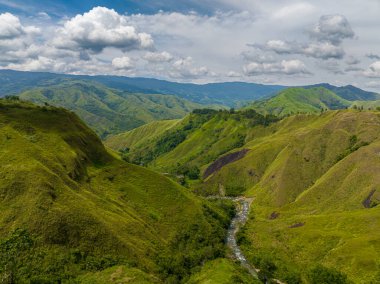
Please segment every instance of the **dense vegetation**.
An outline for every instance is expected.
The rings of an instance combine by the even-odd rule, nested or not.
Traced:
[[[224,237],[231,213],[231,205],[224,203],[213,203],[201,200],[163,176],[142,168],[115,159],[107,152],[94,132],[85,126],[76,115],[63,109],[46,106],[40,107],[11,98],[6,100],[0,100],[0,155],[1,159],[0,174],[1,179],[0,190],[0,278],[6,283],[96,283],[95,279],[107,279],[103,283],[113,282],[128,277],[136,278],[136,283],[161,283],[165,281],[172,283],[184,282],[206,261],[225,256]]]
[[[107,139],[106,145],[122,152],[123,156],[126,160],[137,164],[144,165],[179,176],[183,176],[192,180],[200,178],[200,169],[212,161],[217,157],[234,149],[241,147],[245,144],[246,133],[247,129],[256,126],[266,127],[279,119],[270,115],[263,116],[252,110],[234,111],[236,110],[224,111],[217,111],[210,109],[202,109],[200,110],[195,110],[187,117],[180,122],[173,123],[168,129],[166,123],[161,124],[165,131],[155,130],[161,134],[154,136],[141,137],[141,133],[147,133],[146,128],[151,129],[151,125],[143,126],[128,133]],[[218,125],[230,125],[230,128],[218,129]],[[135,144],[136,136],[141,138],[138,144]],[[160,124],[154,123],[156,129],[160,127]],[[198,147],[191,147],[195,145]]]
[[[282,90],[277,96],[257,102],[241,110],[226,110],[202,109],[196,104],[172,96],[125,93],[126,82],[136,82],[131,88],[137,88],[147,82],[170,88],[175,85],[142,79],[127,79],[119,77],[94,77],[118,89],[110,89],[87,79],[43,73],[38,75],[40,88],[21,93],[21,98],[39,102],[39,107],[10,94],[0,101],[0,280],[9,283],[252,283],[281,281],[287,283],[379,283],[380,279],[380,177],[380,117],[378,95],[349,86],[343,87],[324,85]],[[238,242],[249,262],[259,269],[258,280],[229,258],[224,241],[230,220],[234,213],[232,202],[228,200],[208,201],[193,194],[255,197],[246,227],[239,231]],[[49,104],[67,107],[76,112],[103,136],[143,125],[130,131],[109,137],[105,141],[107,146],[118,152],[107,151],[97,136],[73,113]],[[217,86],[201,86],[194,98],[204,103],[205,93]],[[18,87],[1,78],[7,91]],[[183,119],[155,121],[159,119],[180,118],[190,111]],[[20,85],[30,82],[26,74]]]
[[[252,112],[231,111],[216,112],[201,126],[186,135],[186,139],[169,151],[153,159],[147,166],[160,171],[170,171],[173,164],[173,170],[185,166],[196,166],[200,171],[200,178],[211,163],[231,153],[246,149],[247,153],[237,160],[226,164],[203,180],[194,181],[188,180],[189,186],[200,194],[212,194],[243,195],[255,197],[247,225],[239,234],[239,242],[250,262],[261,269],[260,279],[275,277],[289,283],[331,283],[332,279],[338,283],[376,283],[378,278],[380,242],[379,230],[374,229],[379,226],[380,182],[378,175],[380,161],[378,157],[380,138],[380,113],[376,111],[356,110],[329,111],[291,116],[278,121]],[[181,129],[189,118],[189,116],[147,142],[153,145],[170,131]],[[137,148],[131,147],[130,153],[137,153],[144,140]],[[142,133],[144,127],[134,133]],[[134,141],[130,135],[127,140]]]
[[[154,94],[143,94],[129,93],[108,88],[100,84],[88,81],[82,81],[68,80],[52,86],[33,89],[25,91],[19,95],[21,99],[30,101],[42,105],[46,104],[55,106],[64,107],[75,112],[77,114],[102,137],[132,129],[152,121],[167,119],[181,118],[194,109],[200,107],[200,105],[174,96]]]

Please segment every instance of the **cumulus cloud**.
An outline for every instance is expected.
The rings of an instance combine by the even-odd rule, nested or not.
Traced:
[[[341,43],[342,39],[353,38],[355,34],[350,25],[347,19],[342,15],[337,14],[335,15],[325,15],[321,16],[318,23],[311,32],[311,36],[315,38],[320,41],[325,41],[330,42],[336,45]]]
[[[374,78],[380,78],[380,61],[377,61],[373,63],[368,67],[369,68],[362,73],[367,77]]]
[[[253,44],[250,46],[265,52],[273,52],[280,55],[285,55],[289,54],[296,55],[302,55],[313,58],[325,60],[334,59],[341,59],[345,56],[345,52],[341,44],[343,39],[352,38],[354,33],[349,23],[345,17],[341,15],[325,15],[320,17],[319,21],[310,34],[311,41],[307,43],[302,43],[295,41],[286,41],[279,39],[270,40],[263,44]]]
[[[112,60],[112,66],[113,66],[117,69],[121,69],[128,70],[132,69],[134,66],[133,62],[132,61],[129,57],[125,56],[121,57],[117,57]]]
[[[2,13],[4,14],[0,14],[0,40],[7,40],[16,38],[26,34],[35,34],[40,32],[41,31],[37,28],[33,26],[23,26],[20,21],[19,18],[9,13]]]
[[[328,42],[315,42],[307,44],[303,44],[295,42],[291,42],[280,40],[270,40],[262,45],[258,44],[250,45],[263,51],[268,51],[273,52],[280,55],[287,54],[297,54],[315,58],[322,59],[326,60],[331,58],[340,59],[345,55],[345,53],[342,47],[334,45]]]
[[[125,15],[108,8],[97,7],[79,15],[57,19],[57,14],[47,8],[24,12],[18,17],[8,13],[0,14],[0,68],[12,68],[22,70],[36,70],[80,74],[104,74],[133,75],[175,79],[181,81],[206,82],[233,78],[248,79],[245,75],[256,76],[249,79],[262,83],[267,82],[292,85],[321,81],[350,83],[356,80],[364,85],[370,75],[377,80],[377,67],[364,63],[380,61],[376,28],[379,22],[377,1],[365,0],[363,5],[357,6],[353,0],[348,0],[346,5],[324,0],[320,2],[306,0],[266,1],[244,1],[212,0],[216,4],[222,2],[226,5],[214,5],[219,11],[212,9],[211,13],[195,12],[183,12],[173,9],[163,12],[144,14],[135,14],[129,10]],[[246,44],[253,39],[258,43],[249,49]],[[353,38],[357,39],[353,44],[345,45],[345,41]],[[40,11],[51,12],[51,18],[47,15]],[[342,70],[346,72],[345,77],[341,76]],[[312,73],[313,77],[303,75]],[[261,72],[264,76],[255,75]],[[227,6],[232,9],[222,9]]]
[[[337,46],[332,44],[328,42],[323,42],[321,43],[312,43],[307,46],[302,50],[302,54],[306,55],[311,57],[323,59],[328,59],[332,58],[336,59],[340,59],[344,57],[345,53],[344,49],[340,46]]]
[[[196,67],[194,67],[194,63],[192,58],[190,57],[186,57],[188,58],[181,58],[177,60],[172,64],[172,68],[170,72],[170,76],[174,78],[198,78],[204,76],[214,76],[215,74],[209,70],[206,66]]]
[[[143,58],[147,61],[153,63],[158,63],[169,62],[173,60],[173,56],[168,52],[164,51],[162,52],[147,52],[144,56]]]
[[[293,75],[310,74],[303,62],[297,59],[291,60],[282,60],[281,62],[269,63],[250,62],[250,63],[244,66],[244,73],[249,76],[254,76],[266,74],[278,74]]]
[[[55,46],[65,49],[80,49],[89,50],[95,53],[99,53],[107,47],[113,47],[121,49],[125,51],[137,49],[145,49],[153,47],[153,40],[150,34],[137,32],[136,28],[128,24],[127,17],[119,14],[114,10],[103,7],[96,7],[82,15],[77,15],[65,23],[62,28],[57,29],[54,41]]]

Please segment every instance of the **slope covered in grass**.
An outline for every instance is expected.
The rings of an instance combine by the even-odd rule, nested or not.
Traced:
[[[340,97],[328,89],[321,87],[307,89],[303,88],[289,88],[282,91],[272,98],[255,102],[246,108],[251,108],[263,114],[273,114],[282,117],[288,115],[300,113],[319,113],[323,110],[329,110],[344,109],[350,106],[352,103]]]
[[[158,174],[143,168],[117,160],[108,154],[94,132],[84,125],[76,115],[68,111],[51,107],[37,107],[29,103],[1,100],[0,105],[0,255],[0,277],[10,283],[40,283],[77,282],[93,283],[91,279],[130,277],[133,284],[139,279],[150,282],[153,278],[160,282],[164,280],[176,282],[185,281],[193,269],[210,259],[224,256],[224,236],[229,217],[221,207],[198,199],[187,190]]]
[[[252,284],[263,283],[258,280],[254,278],[249,274],[241,268],[239,264],[227,259],[218,259],[209,262],[204,266],[203,266],[201,271],[193,275],[190,279],[187,284],[228,284],[233,283]]]
[[[380,169],[380,114],[375,112],[340,111],[317,115],[308,115],[289,117],[274,125],[264,134],[257,130],[257,137],[242,147],[249,149],[248,154],[240,160],[226,166],[205,181],[199,189],[217,193],[222,184],[228,194],[233,188],[239,188],[249,196],[255,197],[253,208],[245,231],[241,237],[243,248],[249,259],[259,267],[263,261],[273,263],[277,267],[275,277],[288,281],[298,277],[306,281],[311,270],[318,264],[338,270],[346,275],[355,283],[377,283],[380,269],[380,233],[378,229],[380,217],[380,182],[378,173]]]
[[[323,87],[333,92],[343,99],[350,101],[369,101],[378,100],[380,99],[380,95],[377,93],[366,91],[351,85],[343,86],[339,87],[328,84],[324,83],[326,84],[321,84],[304,87],[307,88]]]
[[[146,125],[115,138],[125,138],[125,145],[131,145],[127,156],[128,160],[134,163],[146,165],[160,172],[169,172],[175,174],[190,168],[204,168],[218,157],[232,150],[244,146],[249,130],[255,126],[259,126],[263,128],[267,125],[277,120],[275,117],[261,115],[252,110],[236,112],[208,110],[204,109],[195,111],[166,130],[165,124],[161,124],[162,128],[157,124],[157,128],[160,128],[161,134],[150,139],[139,139],[142,133],[149,132],[150,126]],[[114,144],[112,138],[105,140],[106,145],[112,147],[116,150],[123,150],[122,143]],[[139,144],[133,144],[133,140],[139,140]]]
[[[181,121],[179,120],[158,120],[160,121],[155,121],[142,126],[127,132],[111,136],[105,140],[106,145],[113,149],[119,150],[123,150],[129,148],[136,148],[140,146],[148,143],[155,138],[161,135],[166,131],[175,126]]]
[[[75,112],[91,127],[100,135],[104,137],[110,134],[118,133],[135,128],[149,122],[157,120],[182,118],[194,109],[200,107],[200,105],[174,96],[155,94],[140,94],[123,92],[108,88],[100,84],[88,81],[83,81],[67,80],[55,85],[28,90],[20,94],[21,99],[30,101],[41,104],[47,103],[56,106],[64,107]]]
[[[254,112],[213,112],[206,114],[192,114],[174,127],[161,135],[148,145],[131,148],[130,157],[145,161],[147,166],[160,171],[171,171],[175,174],[188,174],[189,186],[200,194],[209,195],[221,194],[234,195],[242,194],[255,198],[249,220],[239,239],[245,253],[250,261],[269,275],[289,283],[321,283],[319,276],[346,279],[358,283],[375,283],[379,282],[380,236],[380,188],[380,113],[375,111],[340,110],[314,114],[304,114],[287,117],[281,120],[261,116]],[[194,167],[199,169],[198,175],[194,174]],[[214,165],[214,171],[207,171]],[[204,176],[205,171],[212,173]],[[243,150],[242,155],[235,155]]]

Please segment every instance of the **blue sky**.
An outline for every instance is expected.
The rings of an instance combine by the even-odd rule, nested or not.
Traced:
[[[122,14],[127,13],[134,14],[138,13],[149,14],[154,14],[161,10],[169,12],[179,12],[186,13],[194,11],[201,14],[211,14],[218,10],[229,9],[229,5],[218,3],[214,1],[189,0],[185,1],[171,0],[152,1],[130,0],[124,0],[108,1],[104,0],[96,1],[84,1],[66,0],[48,1],[22,0],[0,0],[0,11],[2,12],[11,11],[17,13],[28,14],[32,14],[37,12],[44,11],[52,15],[59,16],[67,16],[85,12],[96,6],[101,6],[111,8]]]
[[[380,1],[376,0],[321,0],[317,1],[303,0],[212,0],[208,1],[194,0],[183,1],[179,0],[147,1],[130,0],[118,1],[68,1],[0,0],[0,68],[33,71],[45,71],[76,74],[112,74],[126,76],[141,76],[188,82],[242,81],[272,84],[301,85],[325,82],[337,85],[353,84],[366,89],[380,91],[380,39],[378,29],[380,25]]]

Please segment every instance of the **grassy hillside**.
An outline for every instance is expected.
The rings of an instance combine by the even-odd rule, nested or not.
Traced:
[[[171,283],[185,281],[195,268],[210,259],[223,256],[225,229],[228,224],[228,206],[199,200],[187,190],[159,174],[118,160],[109,155],[94,132],[85,126],[76,115],[65,110],[51,107],[37,107],[31,104],[12,100],[0,100],[0,178],[0,277],[7,283],[77,283],[94,283],[94,279],[103,283],[111,283],[121,279],[129,278],[131,283],[152,283],[166,280]],[[112,280],[101,282],[100,278]]]
[[[56,106],[64,107],[75,112],[91,127],[100,135],[104,137],[110,134],[118,133],[135,128],[149,122],[157,120],[181,118],[194,109],[201,107],[200,105],[174,96],[154,94],[155,95],[128,93],[107,88],[97,83],[85,81],[78,81],[68,80],[52,86],[28,90],[20,94],[20,99],[31,101],[40,104],[46,103]]]
[[[255,279],[250,275],[245,272],[238,264],[226,259],[217,259],[210,262],[203,266],[201,271],[193,275],[190,279],[187,284],[228,284],[233,283],[252,284],[263,283],[256,279]]]
[[[147,136],[147,139],[140,139],[142,133],[150,132],[151,125],[145,125],[121,136],[111,137],[105,141],[106,145],[117,150],[123,150],[124,145],[129,145],[129,151],[125,157],[130,161],[137,164],[143,164],[160,172],[168,172],[174,174],[182,174],[190,169],[199,168],[203,168],[218,157],[236,148],[244,146],[248,130],[257,125],[264,127],[272,122],[278,120],[274,117],[261,115],[252,110],[237,112],[206,110],[197,110],[182,120],[167,128],[167,124],[163,123],[154,125],[161,134],[153,137]],[[139,140],[139,144],[133,144],[134,140]],[[121,143],[124,137],[126,142]],[[114,143],[119,137],[118,143]]]
[[[162,120],[158,121],[155,121],[142,126],[127,132],[112,136],[106,139],[107,146],[113,149],[122,150],[129,148],[136,148],[140,146],[145,144],[161,135],[166,131],[175,126],[181,121],[179,120]]]
[[[250,261],[260,268],[270,270],[270,275],[289,283],[321,283],[321,277],[332,277],[338,281],[360,283],[378,283],[380,275],[380,233],[378,229],[380,217],[380,181],[378,173],[380,169],[380,113],[375,111],[341,110],[315,114],[290,116],[276,122],[274,118],[261,116],[254,112],[213,112],[205,114],[192,114],[146,145],[132,146],[129,155],[132,160],[137,157],[155,170],[187,175],[189,186],[200,194],[220,194],[235,195],[244,194],[255,198],[250,217],[239,238],[245,253]],[[203,176],[208,170],[211,174]],[[199,169],[198,176],[194,168]]]
[[[363,90],[354,86],[350,85],[339,87],[328,84],[317,84],[319,85],[315,85],[304,87],[307,88],[323,87],[333,92],[343,99],[350,101],[368,101],[379,100],[380,98],[380,94]]]
[[[302,88],[290,88],[282,91],[275,96],[266,100],[258,101],[247,107],[254,109],[259,112],[265,114],[273,114],[281,117],[299,113],[319,113],[323,110],[329,110],[344,109],[350,106],[352,103],[340,97],[334,93],[322,87],[317,87],[308,89]]]
[[[344,273],[355,283],[377,283],[380,269],[380,234],[378,230],[380,213],[380,181],[377,173],[380,168],[379,150],[380,142],[380,114],[374,112],[338,111],[316,116],[293,116],[273,125],[264,133],[258,129],[258,137],[250,141],[242,147],[250,149],[246,156],[234,163],[227,165],[204,182],[200,189],[217,193],[221,185],[229,192],[235,188],[239,188],[249,196],[255,197],[254,205],[245,232],[242,233],[241,240],[244,250],[254,264],[260,267],[263,261],[274,263],[277,268],[275,277],[286,280],[300,277],[305,281],[310,281],[309,274],[317,264],[336,269]]]

